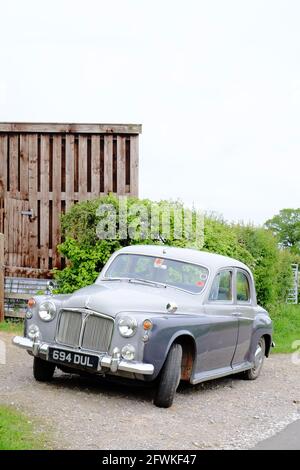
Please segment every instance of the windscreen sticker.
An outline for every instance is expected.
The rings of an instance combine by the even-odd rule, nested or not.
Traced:
[[[203,281],[197,281],[196,284],[197,286],[202,287],[204,286],[205,282]]]
[[[165,260],[161,258],[156,258],[154,262],[154,267],[157,268],[163,269],[167,269],[167,267],[164,263]]]

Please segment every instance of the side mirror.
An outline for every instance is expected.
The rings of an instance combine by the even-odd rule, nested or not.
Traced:
[[[166,306],[167,311],[170,313],[175,313],[177,311],[178,307],[176,303],[174,302],[169,302]]]
[[[53,291],[55,287],[54,282],[50,280],[47,283],[47,292],[46,290],[47,295],[53,295]]]

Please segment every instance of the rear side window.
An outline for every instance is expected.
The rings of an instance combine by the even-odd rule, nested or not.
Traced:
[[[250,299],[250,289],[248,277],[242,272],[238,270],[237,275],[236,283],[237,295],[237,301],[242,302],[248,302]]]
[[[211,290],[209,298],[210,301],[232,301],[232,271],[228,270],[224,270],[217,274],[214,280]]]

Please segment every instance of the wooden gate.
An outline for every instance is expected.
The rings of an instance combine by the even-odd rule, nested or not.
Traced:
[[[60,226],[60,216],[74,203],[110,193],[138,196],[138,139],[141,129],[141,125],[35,124],[0,124],[0,230],[5,236],[5,262],[7,275],[31,276],[36,277],[49,275],[52,268],[62,266],[62,262],[56,248],[61,241]]]

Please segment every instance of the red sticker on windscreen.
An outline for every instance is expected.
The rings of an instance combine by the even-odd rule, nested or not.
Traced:
[[[203,287],[205,283],[202,281],[197,281],[196,284],[197,286],[202,287]]]
[[[160,268],[165,269],[166,267],[166,265],[164,265],[164,259],[158,258],[156,258],[154,262],[154,267],[156,268]]]

